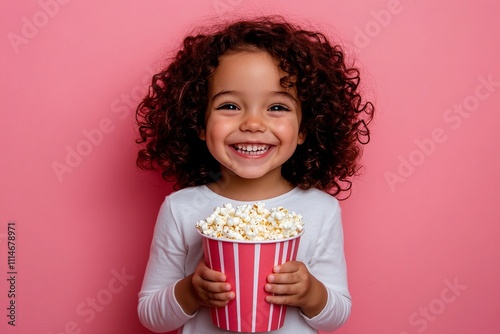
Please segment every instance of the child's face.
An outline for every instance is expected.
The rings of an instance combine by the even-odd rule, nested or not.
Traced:
[[[239,177],[247,179],[255,179],[273,177],[282,180],[281,167],[293,154],[298,144],[304,143],[304,135],[299,132],[301,120],[301,107],[295,88],[283,88],[280,84],[280,78],[286,75],[268,53],[260,51],[231,53],[221,56],[219,64],[210,80],[205,129],[200,132],[200,138],[206,141],[208,149],[224,170],[230,170]]]

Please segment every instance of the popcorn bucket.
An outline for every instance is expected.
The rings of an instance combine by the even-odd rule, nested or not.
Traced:
[[[224,307],[210,309],[212,322],[221,329],[239,332],[266,332],[276,330],[283,326],[286,312],[286,305],[276,305],[266,302],[265,297],[271,294],[264,290],[268,275],[271,274],[274,266],[296,259],[300,238],[303,232],[297,236],[282,240],[258,241],[248,241],[221,239],[213,238],[198,232],[203,238],[203,245],[205,262],[209,268],[225,273],[227,282],[231,284],[232,289],[235,293],[235,298]]]

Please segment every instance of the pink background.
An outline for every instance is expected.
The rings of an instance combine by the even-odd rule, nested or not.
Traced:
[[[146,333],[136,317],[136,304],[157,211],[169,188],[157,175],[140,171],[134,166],[136,153],[133,111],[149,78],[189,28],[209,18],[223,18],[252,13],[281,13],[297,19],[306,18],[341,38],[350,54],[356,55],[364,71],[366,88],[378,108],[371,142],[365,152],[365,173],[357,179],[352,197],[342,203],[350,287],[354,302],[351,318],[338,334],[500,333],[499,306],[499,177],[500,69],[499,63],[500,7],[496,1],[365,0],[361,1],[284,1],[217,0],[203,1],[106,1],[32,0],[28,1],[3,1],[0,8],[2,83],[0,94],[2,100],[0,202],[0,323],[1,333],[87,333],[91,334]],[[10,221],[16,227],[16,327],[7,326],[8,303],[7,226]]]

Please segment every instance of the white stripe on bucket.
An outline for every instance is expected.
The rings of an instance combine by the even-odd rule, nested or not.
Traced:
[[[286,262],[287,258],[288,249],[289,241],[285,241],[284,243],[283,241],[283,249],[282,260],[281,262],[282,264]],[[283,310],[284,306],[282,305],[280,305],[279,322],[278,320],[279,325],[282,321]]]
[[[238,271],[239,266],[238,243],[233,243],[234,259],[234,264],[235,268],[237,268],[235,271],[235,282],[236,288],[235,286],[236,298],[236,302],[237,322],[237,327],[239,332],[241,332],[241,320],[240,299],[240,288],[239,273],[239,269]]]
[[[272,322],[273,318],[273,313],[275,306],[275,304],[270,304],[270,311],[268,325],[268,331],[271,331]],[[280,243],[276,243],[275,248],[275,252],[274,263],[273,267],[277,265],[278,264],[280,248]]]
[[[254,261],[254,271],[253,288],[252,309],[252,332],[255,332],[256,324],[257,305],[258,281],[259,272],[260,260],[260,244],[256,244],[255,246]]]
[[[220,259],[221,268],[221,272],[225,273],[224,260],[223,253],[224,255],[223,249],[223,245],[221,241],[218,241],[219,261]],[[227,303],[225,307],[224,307],[226,322],[226,328],[229,328],[229,319],[228,308]]]

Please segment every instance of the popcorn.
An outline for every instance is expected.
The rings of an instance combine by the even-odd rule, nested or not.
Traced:
[[[203,234],[211,237],[235,240],[263,241],[266,240],[281,240],[291,238],[300,234],[304,227],[302,216],[281,207],[269,209],[265,208],[265,203],[261,202],[257,202],[251,205],[247,204],[238,206],[234,208],[230,203],[225,204],[221,207],[215,208],[213,213],[207,218],[196,223],[196,228]]]

